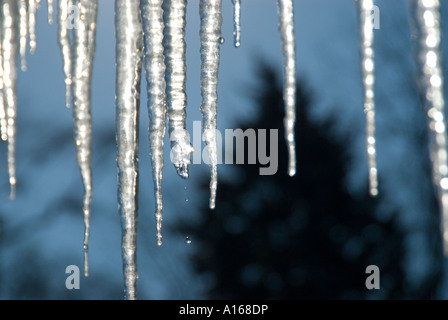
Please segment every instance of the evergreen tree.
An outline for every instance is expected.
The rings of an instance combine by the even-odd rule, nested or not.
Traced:
[[[296,129],[297,161],[297,174],[292,178],[287,175],[287,153],[282,120],[283,105],[282,92],[275,72],[265,64],[259,77],[261,82],[254,99],[259,107],[257,111],[258,116],[243,125],[241,129],[278,129],[278,170],[275,175],[265,176],[259,175],[259,165],[234,165],[239,179],[220,180],[216,209],[211,211],[206,207],[201,208],[201,221],[194,225],[182,224],[178,230],[192,235],[196,249],[192,260],[198,273],[212,275],[208,293],[210,298],[241,299],[299,299],[430,298],[434,296],[437,272],[429,285],[417,293],[406,292],[403,271],[403,233],[396,225],[396,213],[391,213],[388,221],[379,220],[375,214],[381,197],[374,199],[369,196],[367,188],[355,196],[349,193],[345,184],[348,141],[337,141],[330,133],[331,123],[316,124],[309,120],[308,111],[311,106],[311,96],[300,84],[297,89],[297,120]],[[367,278],[366,269],[368,265],[377,265],[381,272],[381,290],[367,290],[365,283]],[[203,183],[204,190],[208,189],[208,176]]]

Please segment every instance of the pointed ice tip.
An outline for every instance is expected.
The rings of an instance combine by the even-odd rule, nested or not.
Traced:
[[[84,276],[87,277],[89,276],[89,268],[88,251],[88,245],[86,244],[85,243],[83,247],[84,249]]]
[[[11,182],[10,187],[10,192],[9,196],[10,200],[14,200],[16,197],[16,187],[15,182],[13,185]]]
[[[291,177],[295,176],[296,172],[296,169],[294,168],[290,168],[288,171],[288,175]]]
[[[184,163],[176,167],[176,170],[178,175],[183,179],[188,179],[189,177],[189,169],[187,164]]]

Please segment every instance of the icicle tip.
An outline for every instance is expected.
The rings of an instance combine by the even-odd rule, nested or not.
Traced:
[[[156,220],[157,236],[157,245],[160,246],[162,245],[162,234],[161,230],[162,226],[162,219],[163,221],[162,214],[162,210],[158,209],[160,210],[156,210],[155,215]]]

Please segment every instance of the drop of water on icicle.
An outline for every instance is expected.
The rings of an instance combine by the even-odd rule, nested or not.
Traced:
[[[183,179],[187,179],[189,178],[189,174],[188,165],[186,164],[181,164],[180,166],[176,167],[177,174]]]
[[[219,42],[221,45],[225,43],[225,38],[221,36],[219,39]]]
[[[191,244],[192,241],[190,237],[188,235],[186,238],[185,236],[184,242],[187,244]]]

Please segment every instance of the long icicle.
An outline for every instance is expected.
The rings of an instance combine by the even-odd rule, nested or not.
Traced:
[[[37,43],[36,28],[36,18],[37,12],[39,8],[40,0],[28,0],[28,24],[29,42],[30,52],[32,55],[35,51]]]
[[[233,1],[234,9],[234,29],[233,33],[234,39],[234,46],[238,48],[241,44],[241,0],[231,0]]]
[[[0,136],[1,140],[6,141],[7,139],[7,120],[6,111],[5,98],[4,100],[5,94],[4,87],[3,74],[3,70],[2,47],[2,35],[3,25],[0,25]],[[4,19],[2,7],[0,7],[0,14],[2,18],[2,22]]]
[[[222,0],[200,0],[200,30],[201,46],[200,50],[201,56],[201,89],[202,103],[200,108],[202,113],[202,134],[208,152],[210,171],[211,169],[210,193],[209,208],[215,209],[218,176],[217,178],[217,143],[216,139],[217,113],[217,105],[218,97],[217,93],[219,64],[221,29],[222,21]]]
[[[16,189],[15,141],[16,125],[16,107],[17,103],[16,88],[17,77],[18,35],[18,9],[16,0],[4,0],[2,3],[2,42],[3,76],[3,86],[4,98],[7,122],[7,130],[8,152],[7,156],[10,190],[10,198],[14,200]]]
[[[123,268],[125,287],[125,299],[136,300],[137,271],[137,251],[138,185],[138,127],[140,95],[140,88],[143,47],[143,36],[139,5],[139,0],[115,0],[116,65],[116,128],[117,150],[118,180],[118,200],[122,231],[122,246]]]
[[[65,78],[66,96],[66,107],[69,108],[71,104],[71,96],[72,74],[72,66],[71,49],[72,45],[69,36],[69,32],[70,28],[74,28],[75,26],[70,25],[69,16],[69,11],[73,6],[72,0],[58,0],[58,42],[61,49],[62,56],[63,60],[63,69]],[[74,23],[78,23],[75,20]]]
[[[166,68],[164,60],[163,35],[164,24],[163,17],[162,0],[140,0],[140,6],[142,18],[144,35],[144,63],[145,75],[147,83],[148,109],[150,120],[149,130],[150,150],[154,185],[155,203],[156,208],[155,213],[157,233],[157,243],[160,247],[162,243],[162,232],[161,232],[163,213],[162,192],[162,181],[164,161],[163,156],[163,152],[164,138],[166,126],[166,92],[165,72]]]
[[[279,23],[279,30],[281,38],[283,56],[284,76],[284,90],[283,95],[285,106],[285,116],[284,120],[286,140],[287,140],[289,160],[288,165],[288,173],[290,176],[294,176],[296,172],[295,135],[294,130],[296,118],[295,106],[296,102],[296,84],[295,75],[296,71],[295,54],[295,41],[293,0],[277,0]]]
[[[83,207],[85,228],[84,251],[84,273],[86,277],[89,273],[88,252],[88,243],[90,231],[90,205],[92,194],[91,148],[92,123],[91,116],[91,88],[92,76],[93,56],[95,49],[95,35],[98,0],[77,0],[76,4],[80,14],[80,18],[74,31],[73,66],[73,106],[74,128],[74,138],[76,146],[76,157],[80,170],[85,190],[84,194]]]
[[[163,42],[165,50],[166,76],[166,87],[167,105],[168,125],[171,144],[171,159],[180,177],[187,179],[189,175],[188,167],[191,162],[191,154],[194,150],[190,143],[189,136],[186,127],[186,109],[187,105],[186,86],[186,45],[185,41],[186,13],[186,8],[187,0],[164,0],[163,5],[165,22],[164,37]]]
[[[369,179],[369,191],[372,196],[378,195],[378,184],[377,171],[376,150],[375,127],[375,100],[374,96],[375,76],[374,49],[374,28],[372,16],[372,12],[374,9],[374,5],[373,0],[360,0],[359,4],[360,24],[360,48],[362,61],[361,64],[364,92],[364,111],[366,115],[366,141],[368,161]]]
[[[448,256],[448,173],[447,150],[448,145],[446,128],[445,101],[443,89],[444,85],[441,48],[440,4],[438,0],[411,0],[410,4],[413,6],[414,25],[418,34],[418,50],[416,56],[419,67],[419,85],[424,106],[427,116],[429,130],[430,146],[430,158],[432,163],[433,177],[434,184],[437,188],[439,201],[442,215],[441,214],[442,221],[441,225],[445,255]]]
[[[20,38],[19,42],[20,46],[20,52],[21,70],[25,72],[27,68],[26,61],[27,38],[28,36],[28,8],[26,0],[19,0],[19,28]]]

